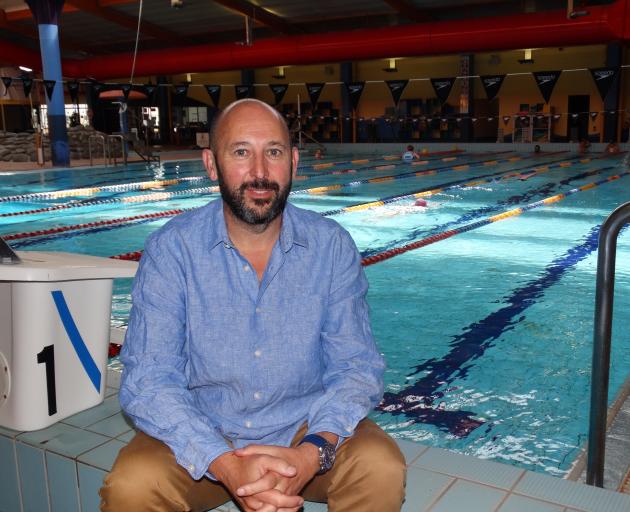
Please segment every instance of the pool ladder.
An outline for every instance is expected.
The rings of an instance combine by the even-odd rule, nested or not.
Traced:
[[[103,157],[105,161],[103,165],[107,166],[112,164],[112,159],[115,166],[118,164],[116,154],[113,150],[115,144],[120,143],[123,161],[125,166],[127,165],[127,154],[124,137],[122,135],[118,134],[104,136],[99,134],[94,134],[89,136],[88,141],[88,148],[89,152],[90,166],[93,166],[92,142],[94,142],[102,147]]]
[[[609,377],[613,304],[617,238],[623,227],[630,222],[630,202],[626,202],[614,210],[601,226],[599,237],[597,270],[592,371],[586,484],[603,487]]]

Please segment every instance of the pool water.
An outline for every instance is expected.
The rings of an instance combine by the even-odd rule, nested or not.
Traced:
[[[385,399],[371,416],[394,437],[405,438],[556,475],[565,474],[586,439],[588,416],[598,227],[614,208],[630,199],[630,180],[622,157],[581,160],[566,152],[534,157],[512,153],[488,154],[429,155],[424,163],[412,166],[374,156],[367,162],[351,163],[352,155],[328,157],[328,162],[347,162],[324,168],[312,168],[322,162],[304,161],[290,199],[294,204],[331,216],[349,230],[363,255],[378,260],[365,268],[370,283],[369,300],[374,333],[387,362]],[[215,184],[205,179],[201,161],[184,161],[153,168],[132,165],[127,169],[97,168],[0,176],[0,198],[23,194],[22,198],[0,202],[1,235],[7,235],[107,220],[131,219],[117,224],[95,226],[11,240],[11,245],[18,250],[67,251],[109,256],[140,250],[147,235],[169,220],[170,216],[134,220],[133,216],[201,206],[219,194],[207,190]],[[626,328],[630,306],[630,236],[624,230],[618,240],[610,399],[614,398],[630,367],[630,337]],[[112,325],[125,326],[129,309],[130,279],[115,282]],[[174,180],[171,185],[83,191],[71,196],[33,197],[33,193],[144,182],[152,180]],[[435,194],[424,196],[429,207],[415,207],[413,196],[372,208],[346,210],[350,206],[437,189]],[[429,244],[385,260],[378,255],[430,237]],[[503,212],[528,205],[535,206],[509,218],[483,222]],[[20,212],[71,204],[66,208],[28,214]],[[574,190],[549,205],[535,202]],[[599,182],[597,187],[582,190],[577,187]],[[157,201],[157,192],[174,193]]]

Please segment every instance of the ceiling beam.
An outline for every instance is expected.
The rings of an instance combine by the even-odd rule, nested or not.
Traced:
[[[5,11],[0,9],[0,28],[4,29],[11,32],[20,34],[29,38],[34,39],[38,39],[38,31],[30,27],[20,24],[13,23],[9,20]]]
[[[138,24],[137,18],[117,11],[109,8],[101,7],[97,0],[66,0],[66,3],[78,9],[129,29],[135,32]],[[140,29],[143,34],[150,36],[154,38],[166,40],[172,44],[178,46],[182,44],[182,38],[178,34],[146,21],[142,21]]]
[[[36,45],[39,45],[39,34],[38,30],[30,26],[27,26],[21,23],[15,23],[11,21],[8,15],[5,11],[0,9],[0,28],[1,28],[13,33],[19,34],[35,41],[36,41]],[[80,51],[84,49],[84,45],[76,41],[70,40],[66,37],[62,36],[60,39],[60,46],[64,49],[76,51]],[[31,16],[31,21],[33,21],[32,14]]]
[[[287,35],[297,34],[298,29],[284,19],[270,12],[265,9],[255,5],[246,0],[214,0],[215,3],[240,14],[247,16],[277,32]]]
[[[406,0],[383,0],[383,1],[401,15],[415,22],[425,22],[433,20],[433,17],[425,10],[421,10]]]
[[[6,19],[10,22],[28,20],[34,20],[33,15],[30,9],[26,8],[27,9],[20,9],[6,12]],[[63,13],[72,12],[77,12],[79,9],[68,4],[64,4],[62,11]]]

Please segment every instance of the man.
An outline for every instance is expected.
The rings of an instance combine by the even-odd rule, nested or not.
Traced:
[[[246,98],[229,105],[214,124],[210,147],[202,156],[210,178],[219,180],[222,199],[175,218],[148,238],[132,292],[133,306],[121,359],[124,365],[119,401],[140,431],[121,452],[101,491],[103,511],[208,510],[233,498],[247,512],[294,512],[301,507],[304,498],[328,503],[329,511],[378,512],[399,511],[403,498],[405,462],[394,441],[365,416],[381,399],[383,362],[372,337],[365,298],[367,284],[356,248],[348,233],[333,221],[286,203],[298,162],[298,151],[291,147],[287,127],[280,115],[265,103]]]

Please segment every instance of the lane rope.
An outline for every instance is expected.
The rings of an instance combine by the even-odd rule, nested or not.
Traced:
[[[444,185],[435,189],[416,191],[400,195],[386,197],[379,200],[356,204],[344,208],[319,213],[323,216],[331,216],[356,211],[381,207],[399,201],[412,198],[426,197],[442,192],[453,189],[472,187],[477,185],[505,180],[523,175],[520,168],[478,177],[471,181],[460,180],[449,185]],[[192,211],[197,208],[183,208],[119,218],[57,227],[5,235],[4,239],[8,241],[57,234],[76,230],[91,229],[103,226],[110,226],[130,224],[139,220],[155,219],[172,216],[188,211]],[[529,177],[556,167],[567,167],[566,162],[537,167],[525,174]],[[591,160],[587,158],[576,162],[568,162],[569,164],[586,163]],[[487,179],[479,179],[487,176],[491,176]]]
[[[473,180],[462,184],[462,180],[430,190],[417,191],[397,196],[391,196],[374,201],[353,205],[340,209],[321,213],[322,216],[331,216],[354,211],[378,207],[408,198],[428,196],[444,191],[460,187],[475,186],[479,184],[497,181],[496,177],[509,172],[508,176],[502,176],[499,180],[521,175],[521,170],[516,169],[478,177]],[[196,209],[197,208],[186,208],[184,209],[175,209],[148,214],[144,214],[100,221],[63,226],[5,235],[4,239],[8,241],[62,233],[77,230],[90,229],[102,226],[122,225],[140,220],[153,219],[170,216],[174,216],[184,212]],[[538,168],[538,172],[543,172],[557,165],[567,166],[560,164],[548,165]],[[482,180],[478,178],[484,178],[491,175],[493,178]],[[589,159],[584,159],[580,161],[584,163]]]
[[[192,182],[208,180],[208,177],[202,176],[198,177],[186,177],[162,180],[153,180],[140,182],[121,184],[91,187],[88,187],[31,193],[0,197],[0,202],[4,202],[30,200],[42,200],[57,199],[67,197],[91,195],[106,191],[126,191],[148,189],[158,187],[164,187],[186,182]]]
[[[190,195],[219,192],[219,187],[218,186],[195,188],[181,191],[171,192],[163,192],[132,196],[121,198],[116,198],[71,202],[60,205],[30,210],[4,213],[0,214],[0,218],[41,213],[45,213],[72,208],[105,204],[122,204],[161,201],[176,197]]]
[[[163,192],[118,198],[72,201],[64,204],[28,210],[22,210],[14,212],[9,212],[0,214],[0,218],[51,212],[70,208],[103,204],[123,203],[147,202],[160,201],[174,197],[186,195],[191,195],[205,193],[214,193],[219,192],[219,186],[214,186],[189,189],[175,192]],[[377,178],[372,178],[368,180],[355,181],[349,184],[341,184],[332,186],[331,190],[348,186],[356,186],[365,183],[377,182],[372,180],[387,181],[390,179],[403,179],[401,177],[409,177],[418,176],[439,171],[443,172],[448,169],[452,169],[450,165],[436,169]],[[290,194],[295,195],[305,193],[322,193],[318,191],[329,187],[314,187],[316,188],[291,191]],[[482,164],[485,165],[493,165],[501,161],[491,160],[487,161],[474,162],[470,165]],[[504,160],[509,161],[519,160],[520,157]],[[116,187],[120,185],[112,185],[112,187]]]
[[[603,184],[617,180],[630,174],[630,171],[625,171],[619,174],[572,189],[564,193],[554,195],[532,203],[510,210],[492,216],[460,227],[442,232],[396,248],[390,249],[374,255],[363,258],[361,262],[362,266],[368,266],[434,243],[487,225],[496,222],[517,216],[527,211],[558,202],[569,196],[583,191],[592,189]],[[127,253],[111,256],[109,258],[136,261],[142,257],[142,251],[133,251]]]
[[[445,231],[396,248],[391,249],[362,259],[362,266],[368,266],[389,259],[399,255],[472,230],[503,220],[522,214],[526,211],[558,202],[573,194],[594,188],[603,184],[617,180],[630,174],[629,170],[622,173],[572,189],[564,193],[559,194],[510,210],[501,213],[461,227]]]
[[[348,187],[353,187],[365,184],[378,183],[395,180],[442,173],[451,170],[459,171],[468,170],[472,167],[491,165],[521,160],[521,156],[500,160],[486,160],[478,161],[456,166],[446,166],[429,169],[421,171],[403,173],[401,174],[371,178],[344,183],[291,191],[290,195],[310,194],[316,195]],[[417,162],[412,162],[411,165],[425,165],[425,161],[419,161]]]

